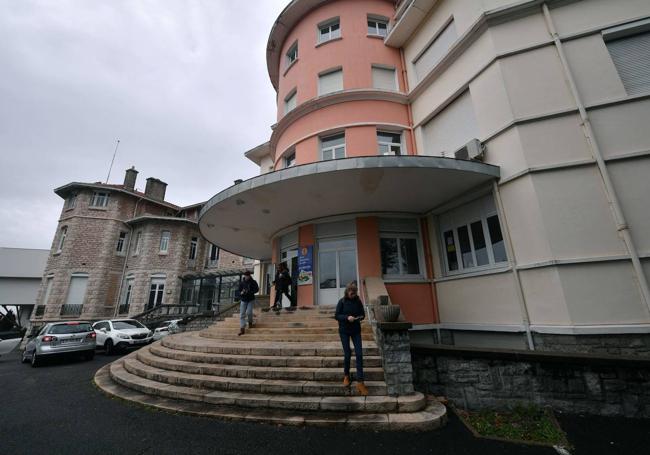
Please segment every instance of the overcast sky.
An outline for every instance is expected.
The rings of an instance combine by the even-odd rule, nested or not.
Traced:
[[[146,177],[156,177],[168,183],[167,200],[180,206],[205,201],[240,178],[251,178],[259,170],[242,155],[247,150],[268,140],[275,117],[275,94],[266,72],[265,51],[270,27],[288,0],[223,1],[219,0],[0,0],[0,247],[50,248],[63,201],[51,190],[72,181],[92,182],[105,181],[117,138],[121,143],[109,182],[122,183],[125,169],[133,165],[140,171],[137,187],[143,190]]]

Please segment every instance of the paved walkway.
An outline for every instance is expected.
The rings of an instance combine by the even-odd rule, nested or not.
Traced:
[[[552,449],[503,443],[474,438],[452,414],[445,429],[422,434],[362,431],[353,432],[333,429],[282,427],[228,422],[155,412],[104,396],[90,382],[97,369],[117,358],[98,355],[93,362],[71,361],[54,361],[44,367],[35,369],[19,363],[19,355],[13,354],[0,359],[0,455],[44,453],[86,454],[93,451],[133,454],[264,454],[329,454],[478,454],[483,455],[532,454],[556,454]],[[560,420],[576,449],[573,454],[607,454],[644,453],[650,445],[650,422],[641,420],[585,418],[574,416],[560,416]]]

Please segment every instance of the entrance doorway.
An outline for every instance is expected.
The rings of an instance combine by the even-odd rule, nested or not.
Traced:
[[[357,263],[356,242],[354,238],[338,239],[322,240],[318,242],[318,305],[336,305],[339,299],[344,295],[345,288],[349,282],[358,282],[357,271]]]
[[[290,292],[291,297],[293,306],[297,306],[297,290],[298,268],[298,249],[290,249],[288,250],[283,250],[280,257],[281,263],[285,263],[289,271],[292,281]]]

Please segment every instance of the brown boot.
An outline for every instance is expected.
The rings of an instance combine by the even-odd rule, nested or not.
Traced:
[[[243,328],[240,328],[240,333],[239,331],[238,336],[244,335],[245,333],[245,328],[241,327]]]
[[[357,392],[361,395],[363,396],[367,396],[368,394],[368,390],[364,383],[362,382],[358,382],[356,385]]]
[[[343,381],[343,386],[345,387],[349,387],[351,383],[350,378],[348,375],[345,375]]]

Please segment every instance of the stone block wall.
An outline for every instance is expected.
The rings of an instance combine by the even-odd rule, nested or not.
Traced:
[[[410,339],[408,328],[411,324],[397,323],[384,323],[378,322],[375,328],[375,338],[380,351],[388,395],[394,396],[409,395],[414,393],[413,378],[413,373],[410,348]]]
[[[635,356],[650,357],[650,334],[577,335],[568,335],[534,334],[534,342],[537,350],[544,351],[586,353],[605,355]]]
[[[609,416],[650,417],[650,361],[612,357],[599,357],[591,355],[568,355],[507,351],[473,351],[456,348],[437,348],[413,346],[412,353],[415,389],[425,393],[445,396],[461,408],[472,410],[510,408],[518,404],[533,404],[550,407],[565,412]]]

